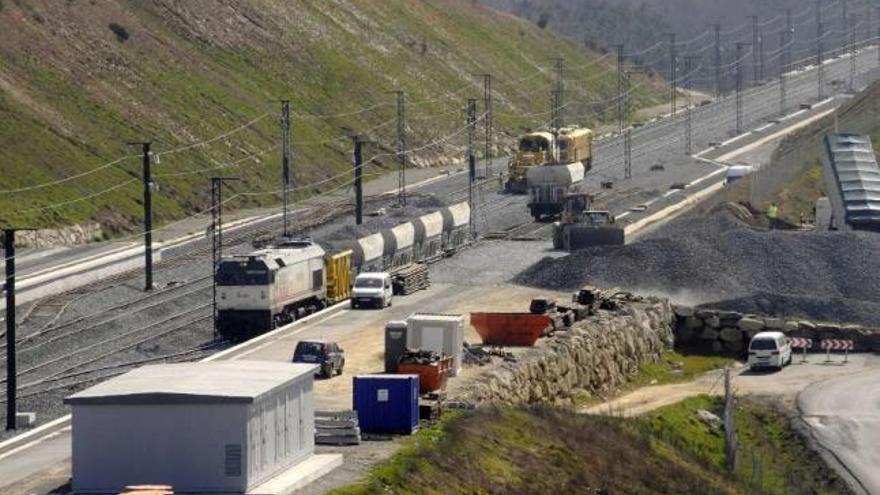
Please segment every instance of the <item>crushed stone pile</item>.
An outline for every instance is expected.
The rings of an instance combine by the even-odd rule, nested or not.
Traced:
[[[584,285],[617,286],[634,292],[666,296],[678,303],[785,316],[801,316],[824,321],[845,321],[880,325],[880,235],[870,233],[763,231],[748,227],[723,209],[701,216],[687,215],[624,247],[596,247],[556,259],[545,258],[518,275],[514,281],[519,284],[557,290],[573,290]]]

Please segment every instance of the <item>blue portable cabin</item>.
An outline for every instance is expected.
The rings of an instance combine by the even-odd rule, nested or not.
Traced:
[[[377,375],[358,375],[353,378],[353,408],[357,414],[360,430],[367,433],[400,434],[411,434],[417,430],[419,425],[419,375]]]

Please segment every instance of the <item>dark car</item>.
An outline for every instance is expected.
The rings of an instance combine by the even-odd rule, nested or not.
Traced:
[[[296,363],[319,364],[317,374],[325,378],[329,378],[337,374],[342,374],[345,362],[344,351],[334,342],[329,342],[318,340],[308,340],[298,342],[294,354],[292,361]]]

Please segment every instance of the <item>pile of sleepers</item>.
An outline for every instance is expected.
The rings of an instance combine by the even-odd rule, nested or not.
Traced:
[[[421,263],[414,263],[392,273],[393,291],[395,295],[408,295],[420,290],[428,288],[430,285],[429,273],[427,264]]]
[[[357,415],[355,411],[315,411],[315,443],[319,445],[333,445],[337,446],[346,445],[358,445],[361,441],[361,433],[359,428]]]

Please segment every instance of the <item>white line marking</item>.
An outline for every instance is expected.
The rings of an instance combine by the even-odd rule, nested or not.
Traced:
[[[71,430],[70,425],[61,429],[46,436],[24,444],[5,453],[0,456],[0,460],[13,455],[23,450],[33,447],[33,446],[56,437]]]
[[[349,312],[348,310],[342,310],[342,311],[332,314],[321,320],[313,322],[308,325],[305,325],[286,334],[282,337],[286,337],[297,334],[316,325],[318,325]],[[266,342],[265,342],[254,348],[240,354],[233,356],[231,360],[237,360],[261,350],[270,345],[277,344],[278,340],[271,340]]]

